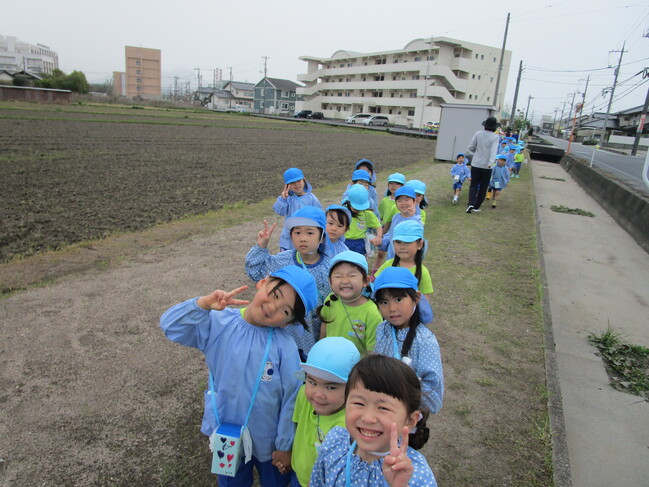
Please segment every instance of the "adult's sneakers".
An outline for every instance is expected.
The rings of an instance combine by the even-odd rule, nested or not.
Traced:
[[[474,205],[468,205],[466,210],[464,211],[467,213],[472,213],[474,210]]]
[[[473,208],[472,211],[473,212],[481,212],[481,209],[477,208]]]

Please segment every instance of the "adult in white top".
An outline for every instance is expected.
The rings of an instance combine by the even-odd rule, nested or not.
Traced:
[[[499,125],[496,117],[488,117],[483,123],[484,130],[477,131],[471,140],[468,149],[473,155],[471,162],[471,183],[469,193],[469,202],[465,213],[471,213],[475,211],[480,211],[480,207],[485,198],[491,174],[491,168],[494,162],[498,147],[499,137],[495,132]]]

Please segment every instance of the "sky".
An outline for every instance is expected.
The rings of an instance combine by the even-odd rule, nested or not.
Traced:
[[[306,73],[306,62],[298,60],[300,56],[330,57],[338,49],[367,52],[401,49],[413,39],[443,36],[500,48],[504,37],[507,15],[511,13],[506,46],[512,53],[504,100],[507,105],[512,104],[520,61],[524,66],[516,108],[526,110],[536,124],[545,115],[568,114],[574,93],[576,102],[580,101],[590,74],[584,112],[606,111],[609,98],[601,93],[613,85],[614,73],[624,44],[624,53],[612,107],[612,112],[643,105],[649,86],[649,80],[641,75],[649,65],[649,0],[521,0],[517,2],[462,0],[453,2],[401,0],[329,0],[320,2],[300,0],[226,2],[222,1],[116,0],[105,2],[82,0],[0,0],[0,35],[17,37],[22,42],[45,44],[58,53],[60,68],[66,72],[82,70],[90,82],[101,82],[112,77],[112,71],[124,71],[124,47],[128,45],[162,49],[163,88],[173,85],[173,75],[196,88],[199,67],[204,84],[213,79],[213,69],[221,69],[223,79],[232,79],[255,83],[263,77],[265,56],[268,76],[297,81],[297,75]]]

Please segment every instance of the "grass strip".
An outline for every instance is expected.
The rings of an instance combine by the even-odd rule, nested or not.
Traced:
[[[551,210],[556,212],[575,215],[593,217],[597,216],[593,213],[579,208],[570,208],[564,205],[552,205]]]
[[[588,338],[589,342],[598,349],[597,355],[601,357],[604,362],[610,381],[611,386],[617,390],[640,396],[649,402],[649,348],[624,342],[619,333],[614,331],[610,326],[600,334],[591,333]]]

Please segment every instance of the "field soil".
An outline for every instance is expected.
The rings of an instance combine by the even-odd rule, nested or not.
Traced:
[[[426,259],[436,292],[430,298],[437,317],[432,327],[441,345],[446,391],[443,410],[429,419],[431,438],[423,450],[441,486],[552,486],[535,234],[530,179],[527,171],[504,192],[497,211],[485,206],[482,214],[465,215],[462,206],[451,206],[450,164],[432,163],[433,145],[427,141],[382,134],[231,117],[243,127],[184,127],[185,118],[162,111],[153,121],[171,121],[172,127],[131,123],[128,110],[79,107],[80,113],[31,113],[12,105],[0,112],[0,127],[10,127],[25,146],[0,159],[4,167],[18,173],[23,160],[25,185],[12,193],[18,201],[34,201],[37,161],[30,165],[25,153],[46,161],[51,175],[66,166],[54,187],[60,196],[76,190],[89,202],[102,181],[109,186],[103,200],[122,223],[140,219],[143,230],[111,227],[107,237],[79,231],[99,219],[100,204],[84,219],[83,204],[67,210],[72,217],[50,227],[64,233],[64,221],[87,240],[52,252],[15,245],[6,257],[38,252],[0,265],[0,282],[5,292],[0,309],[0,486],[215,486],[206,439],[199,432],[207,371],[200,352],[168,342],[158,327],[159,315],[175,303],[213,291],[251,284],[243,270],[243,261],[264,219],[277,220],[270,207],[281,186],[281,172],[292,164],[303,168],[324,205],[338,201],[357,158],[369,157],[380,167],[378,194],[384,190],[387,175],[397,169],[428,184],[429,205],[426,234],[430,246]],[[53,134],[47,147],[15,129],[16,120],[33,139],[40,129]],[[48,205],[23,205],[23,220],[31,218],[28,207],[47,212]],[[110,117],[123,122],[81,122],[81,117]],[[228,156],[213,162],[218,147],[229,147]],[[105,155],[96,168],[86,152]],[[139,184],[130,184],[121,172],[138,175]],[[73,171],[86,167],[82,185]],[[203,130],[219,140],[205,144]],[[109,181],[112,173],[131,189]],[[121,161],[119,170],[106,171],[113,161]],[[150,221],[143,207],[159,213]],[[144,159],[149,169],[131,167]],[[158,182],[147,187],[146,174]],[[58,199],[42,194],[55,207]],[[84,143],[90,133],[95,144]],[[159,151],[151,140],[167,148]]]

